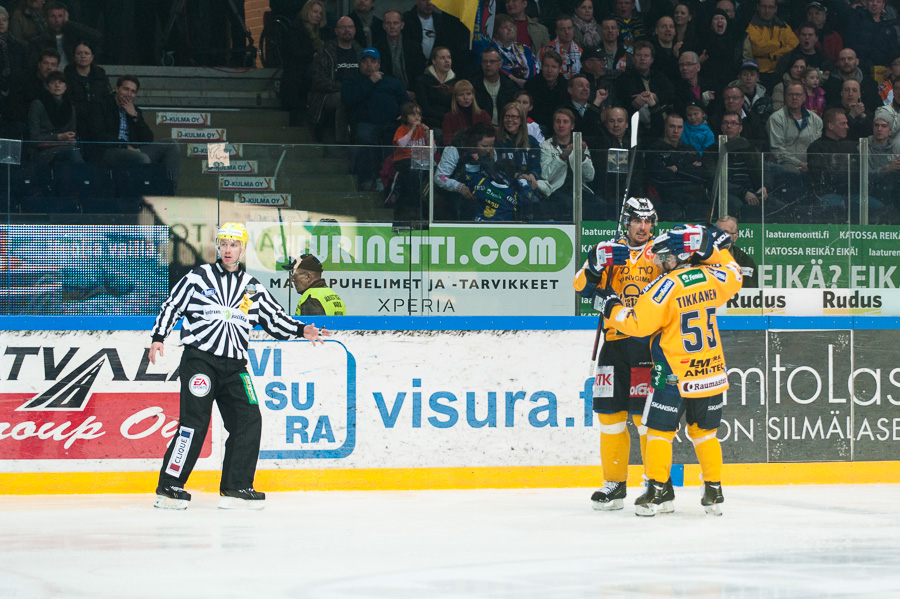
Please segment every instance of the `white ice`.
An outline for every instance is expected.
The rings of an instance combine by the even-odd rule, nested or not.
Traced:
[[[151,495],[0,496],[0,598],[185,598],[212,597],[337,599],[367,597],[380,598],[485,597],[510,599],[584,597],[625,598],[775,598],[900,597],[900,485],[844,485],[832,486],[726,487],[723,517],[704,515],[697,487],[677,488],[676,512],[651,518],[636,518],[631,504],[640,491],[631,487],[624,511],[605,513],[590,509],[590,489],[269,493],[266,510],[259,512],[217,510],[217,496],[197,493],[186,512],[154,510]]]

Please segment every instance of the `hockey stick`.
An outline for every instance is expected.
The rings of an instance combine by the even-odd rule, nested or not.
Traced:
[[[614,238],[618,238],[622,233],[621,229],[624,212],[630,189],[634,166],[636,161],[637,129],[639,122],[639,113],[636,111],[631,118],[631,142],[629,152],[629,160],[628,171],[626,179],[625,190],[623,194],[622,203],[616,225],[616,232]],[[597,328],[591,356],[591,375],[593,375],[593,367],[596,362],[599,344],[602,333],[604,318],[602,312],[599,316]],[[606,287],[608,290],[611,286],[611,276],[607,275]]]
[[[276,270],[279,269],[285,270],[289,272],[288,279],[289,279],[287,287],[288,293],[288,305],[290,308],[291,298],[291,291],[294,287],[291,283],[291,278],[293,275],[293,268],[294,262],[288,254],[286,246],[286,240],[284,230],[282,212],[279,206],[277,210],[279,221],[281,236],[283,255],[283,260],[276,263]]]
[[[287,251],[286,244],[281,207],[278,207],[277,210],[279,221],[281,236],[283,255],[283,260],[277,263],[277,267],[286,270],[290,269],[292,261]],[[286,150],[283,150],[275,168],[275,172],[272,178],[277,178],[281,166],[286,154]]]
[[[715,174],[711,191],[711,196],[709,214],[707,222],[712,223],[712,221],[718,199],[719,187],[721,184],[722,173],[724,165],[721,162],[728,159],[727,139],[721,135],[718,138],[718,144],[719,148]]]

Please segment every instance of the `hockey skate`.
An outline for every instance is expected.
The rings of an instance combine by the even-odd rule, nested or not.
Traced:
[[[626,482],[621,482],[612,481],[610,482],[605,482],[603,487],[591,495],[592,507],[594,510],[605,511],[622,510],[624,506],[624,499],[626,496]]]
[[[635,501],[635,511],[636,515],[650,517],[654,516],[658,513],[669,513],[674,512],[674,490],[671,480],[664,482],[649,480],[647,484],[647,490]]]
[[[186,509],[191,498],[190,494],[180,487],[168,486],[159,486],[156,490],[156,500],[153,507],[164,509],[179,510]]]
[[[723,513],[721,505],[724,501],[720,482],[704,482],[703,494],[701,500],[701,504],[708,515],[721,516]]]
[[[265,493],[256,491],[251,487],[246,489],[232,490],[221,490],[218,509],[241,509],[260,510],[265,507]]]

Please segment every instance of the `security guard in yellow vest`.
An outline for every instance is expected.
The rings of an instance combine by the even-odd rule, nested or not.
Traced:
[[[323,268],[321,263],[313,254],[303,254],[299,260],[294,262],[290,281],[301,296],[295,311],[295,315],[320,315],[335,316],[347,314],[344,304],[338,294],[329,288],[322,276]]]

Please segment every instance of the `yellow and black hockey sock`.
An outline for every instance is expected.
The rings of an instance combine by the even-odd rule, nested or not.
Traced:
[[[598,414],[598,419],[600,423],[601,437],[601,457],[604,477],[605,481],[626,482],[630,451],[630,436],[626,425],[627,413],[623,411],[612,414]]]
[[[636,414],[632,416],[634,424],[639,434],[640,450],[641,454],[642,464],[646,464],[647,427],[643,425],[643,419],[642,415]]]
[[[695,425],[688,425],[688,435],[693,444],[696,455],[702,471],[704,481],[715,482],[720,482],[723,460],[720,442],[716,436],[717,431],[701,429]]]
[[[652,480],[663,482],[669,480],[672,461],[672,443],[675,436],[675,431],[661,431],[649,428],[647,434],[646,451],[645,472],[647,477]]]

